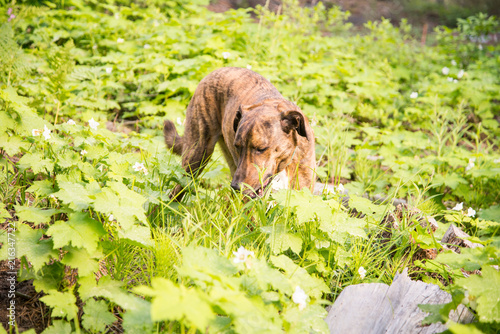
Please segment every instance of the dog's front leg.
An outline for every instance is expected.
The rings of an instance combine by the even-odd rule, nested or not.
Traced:
[[[215,138],[211,138],[206,141],[200,140],[190,146],[186,147],[182,157],[182,165],[187,174],[191,176],[194,180],[203,170],[207,164],[211,157],[214,151],[215,144],[218,140]],[[181,185],[177,185],[169,196],[176,201],[180,201],[183,197],[184,193],[184,189]]]

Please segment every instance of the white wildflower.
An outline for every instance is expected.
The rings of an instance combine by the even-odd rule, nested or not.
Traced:
[[[458,72],[457,77],[459,79],[461,79],[464,75],[465,73],[463,69],[462,69]]]
[[[418,92],[413,92],[410,94],[410,98],[412,99],[416,99],[418,96]]]
[[[447,77],[447,80],[450,82],[454,81],[453,80],[453,78],[451,77]]]
[[[42,134],[42,130],[38,129],[33,129],[32,132],[32,136],[40,136]]]
[[[299,310],[303,310],[307,305],[307,301],[308,295],[304,292],[306,291],[302,290],[299,286],[297,286],[292,296],[292,299],[294,303],[298,304],[299,308]]]
[[[233,252],[233,255],[235,255],[235,257],[233,260],[234,264],[245,263],[246,267],[250,269],[251,265],[250,257],[255,257],[254,252],[252,251],[247,250],[242,246],[240,246],[237,252]]]
[[[107,74],[111,74],[112,72],[112,68],[110,67],[106,67],[105,71],[106,71]]]
[[[340,194],[344,194],[345,190],[345,189],[342,183],[338,183],[340,184],[337,186],[337,190],[339,193]]]
[[[448,67],[444,67],[442,68],[442,72],[444,75],[448,75],[449,73],[449,68]]]
[[[479,50],[483,50],[483,47],[480,43],[478,46]]]
[[[453,83],[458,83],[458,80],[457,79],[453,79]]]
[[[83,156],[87,154],[88,152],[84,149],[80,151],[80,154]]]
[[[461,211],[463,208],[463,202],[460,203],[455,205],[451,210],[457,211]]]
[[[178,125],[182,126],[181,125],[183,124],[182,121],[181,117],[177,117],[176,121]]]
[[[277,174],[271,182],[271,188],[273,191],[277,191],[288,188],[289,180],[288,176],[287,175],[286,170],[284,170]]]
[[[249,71],[250,70],[252,69],[252,66],[248,64],[246,67]]]
[[[151,45],[147,44],[145,44],[144,47],[144,49],[150,49],[151,47]]]
[[[70,119],[69,119],[66,124],[69,125],[76,125],[76,122],[74,120]]]
[[[111,214],[108,215],[108,220],[110,221],[114,221],[115,219],[115,217]]]
[[[383,156],[373,155],[369,155],[365,158],[368,160],[375,161],[379,160],[383,160]]]
[[[97,123],[93,118],[91,118],[88,123],[89,123],[89,127],[94,130],[97,130],[97,128],[99,125],[98,121]]]
[[[140,172],[141,172],[145,175],[148,175],[148,171],[144,164],[145,163],[142,163],[136,162],[132,167],[135,171]]]
[[[222,55],[224,59],[227,59],[232,55],[228,52],[222,52]]]
[[[473,208],[469,207],[468,209],[467,216],[470,217],[475,217],[476,212]]]
[[[44,138],[47,140],[51,138],[51,134],[50,136],[51,131],[52,130],[48,129],[46,125],[44,125],[44,129],[43,134]]]
[[[452,60],[451,63],[454,67],[455,66],[457,65],[457,62],[454,60]]]
[[[49,199],[50,198],[57,204],[58,203],[58,199],[56,198],[54,194],[50,194],[52,195],[49,195]]]
[[[470,158],[468,164],[465,169],[467,171],[471,169],[475,166],[475,163],[474,163],[476,159],[477,158]]]
[[[120,44],[124,42],[125,40],[122,38],[118,38],[117,41],[118,44]]]
[[[358,273],[360,275],[361,279],[364,279],[366,275],[367,271],[364,269],[365,268],[361,266],[360,268],[359,266]]]

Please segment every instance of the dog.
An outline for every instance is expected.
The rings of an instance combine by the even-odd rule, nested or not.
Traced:
[[[307,118],[297,105],[285,99],[269,81],[255,72],[243,68],[225,67],[213,71],[200,82],[186,110],[185,131],[183,137],[179,136],[172,121],[165,121],[163,130],[166,144],[174,153],[182,156],[182,165],[186,172],[194,177],[200,174],[213,153],[215,145],[219,143],[232,175],[231,187],[252,198],[262,196],[275,175],[280,174],[282,180],[288,180],[288,187],[298,189],[312,186],[315,175],[315,137]],[[170,196],[178,201],[182,198],[183,190],[181,185],[176,185]]]

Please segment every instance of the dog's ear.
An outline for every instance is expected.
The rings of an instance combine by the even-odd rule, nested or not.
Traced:
[[[281,125],[284,132],[288,133],[292,130],[295,129],[300,136],[304,137],[309,140],[306,129],[304,115],[300,112],[296,110],[289,110],[281,113]]]
[[[247,108],[244,106],[240,105],[236,113],[233,123],[233,128],[235,133],[236,133],[239,123],[241,120],[243,111],[242,108]]]

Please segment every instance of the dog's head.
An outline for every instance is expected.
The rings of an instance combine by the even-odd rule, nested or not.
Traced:
[[[249,106],[240,106],[235,116],[233,126],[235,133],[234,145],[239,157],[231,185],[236,190],[242,189],[244,194],[253,197],[263,194],[266,186],[271,182],[273,176],[285,169],[295,155],[300,140],[312,140],[308,127],[307,120],[301,110],[295,105],[286,101],[275,101]]]

